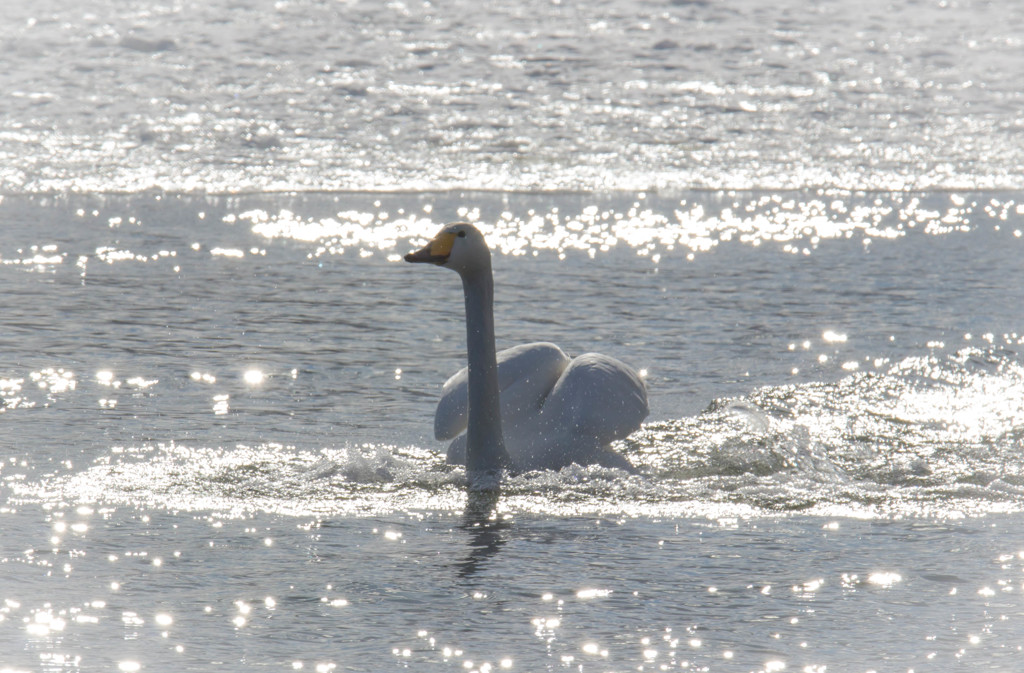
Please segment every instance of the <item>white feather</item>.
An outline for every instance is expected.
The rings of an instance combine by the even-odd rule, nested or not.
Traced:
[[[541,342],[517,346],[497,353],[502,425],[506,449],[518,469],[558,469],[572,463],[587,464],[595,463],[632,470],[628,462],[607,447],[612,442],[625,437],[638,428],[648,413],[646,387],[634,370],[620,361],[605,355],[590,353],[571,359],[554,344]],[[448,463],[464,464],[465,460],[465,431],[468,421],[468,368],[463,368],[445,383],[435,415],[435,437],[440,440],[454,440],[448,449]]]

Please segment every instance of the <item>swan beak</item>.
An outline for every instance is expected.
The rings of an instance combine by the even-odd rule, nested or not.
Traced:
[[[456,234],[447,232],[442,232],[433,239],[423,248],[419,250],[408,254],[404,256],[405,261],[413,263],[432,263],[436,265],[442,265],[447,262],[456,238]]]

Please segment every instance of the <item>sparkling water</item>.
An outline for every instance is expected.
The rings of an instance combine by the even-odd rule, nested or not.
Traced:
[[[0,107],[0,401],[0,671],[666,671],[1016,671],[1024,654],[1024,180],[1021,122],[1021,9],[1009,2],[670,2],[370,3],[352,2],[61,2],[10,3],[0,14],[4,102]],[[579,466],[512,477],[496,501],[467,501],[464,471],[445,465],[431,417],[444,380],[466,363],[462,295],[456,275],[400,261],[449,220],[475,221],[493,246],[498,348],[545,339],[573,354],[599,350],[636,366],[649,386],[651,417],[618,447],[640,473]]]

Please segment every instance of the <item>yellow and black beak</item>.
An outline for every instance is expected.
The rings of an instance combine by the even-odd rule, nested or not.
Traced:
[[[449,232],[441,232],[423,248],[419,250],[408,254],[404,256],[405,261],[415,263],[432,263],[436,265],[443,265],[447,262],[456,238],[456,234]]]

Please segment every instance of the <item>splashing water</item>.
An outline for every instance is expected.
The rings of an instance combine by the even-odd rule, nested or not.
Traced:
[[[855,373],[836,382],[762,388],[745,397],[719,400],[698,416],[649,423],[618,446],[642,471],[634,476],[606,468],[571,466],[558,472],[535,472],[508,479],[503,494],[502,509],[556,515],[731,517],[799,511],[832,516],[883,517],[923,515],[951,517],[1001,511],[1019,511],[1024,501],[1024,465],[1018,451],[1024,428],[1024,368],[1004,351],[968,349],[948,357],[907,358],[881,373]],[[84,471],[66,473],[12,489],[17,499],[85,503],[127,503],[172,510],[213,510],[237,515],[257,511],[306,516],[370,515],[399,510],[459,510],[464,502],[462,469],[446,466],[438,455],[422,448],[375,445],[314,451],[274,444],[217,449],[160,444],[117,448]]]

